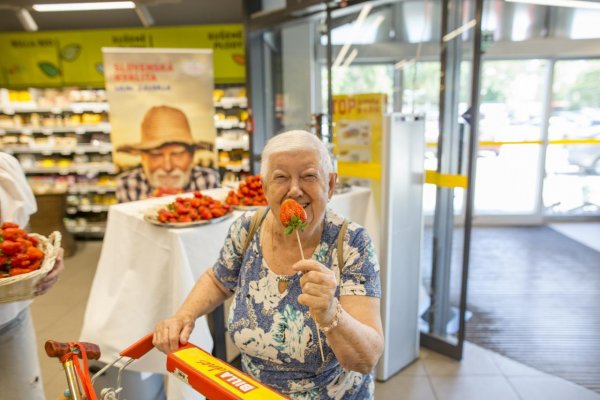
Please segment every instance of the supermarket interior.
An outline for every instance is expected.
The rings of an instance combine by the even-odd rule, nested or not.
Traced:
[[[600,0],[107,0],[0,0],[0,259],[0,367],[16,371],[0,378],[0,397],[10,399],[251,399],[266,384],[275,398],[313,399],[498,400],[600,400],[600,163]],[[182,366],[187,358],[153,349],[120,372],[121,361],[108,367],[126,347],[165,326],[182,328],[191,306],[196,307],[189,341],[212,355],[207,368]],[[47,340],[96,343],[102,353],[80,372],[65,354],[60,361],[47,355]],[[299,201],[299,226],[283,220],[283,197]],[[327,297],[325,312],[303,302],[332,278],[335,285],[313,298]],[[311,262],[321,268],[318,282],[306,269],[296,283],[292,264]],[[232,380],[211,374],[213,369],[228,375],[232,365]],[[46,275],[53,278],[44,290],[39,289]],[[82,354],[71,343],[69,357]],[[106,367],[91,383],[85,378]],[[40,260],[30,247],[44,250]],[[155,332],[154,346],[164,347]]]

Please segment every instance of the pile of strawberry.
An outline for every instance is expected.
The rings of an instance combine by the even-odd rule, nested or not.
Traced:
[[[230,191],[225,201],[228,204],[236,206],[266,206],[267,202],[262,185],[262,183],[259,175],[248,176],[244,181],[240,183],[236,192]]]
[[[230,206],[201,193],[195,190],[193,197],[177,197],[175,201],[167,205],[158,211],[157,220],[162,223],[182,223],[213,219],[223,216],[231,210]]]
[[[18,275],[34,271],[40,268],[42,262],[44,257],[44,252],[35,246],[40,242],[35,238],[30,236],[21,228],[17,224],[9,222],[5,222],[1,224],[0,235],[0,278]]]

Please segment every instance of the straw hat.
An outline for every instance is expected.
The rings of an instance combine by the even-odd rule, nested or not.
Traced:
[[[117,151],[129,153],[138,153],[142,151],[154,149],[170,143],[179,143],[194,147],[196,149],[200,148],[212,150],[213,144],[206,142],[194,142],[188,120],[184,113],[179,109],[163,105],[153,107],[147,111],[141,124],[141,142],[136,144],[129,144],[118,147]]]

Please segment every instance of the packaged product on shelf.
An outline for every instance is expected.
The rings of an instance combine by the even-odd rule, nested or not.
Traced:
[[[77,154],[73,156],[73,161],[76,165],[80,164],[79,165],[88,163],[90,160],[90,159],[87,154]]]
[[[40,168],[54,168],[56,165],[56,161],[54,158],[50,157],[46,157],[41,159],[36,162],[36,166]]]
[[[81,116],[78,114],[71,114],[65,121],[65,125],[68,126],[78,126],[82,124],[81,120]]]
[[[243,86],[238,86],[234,87],[230,87],[225,90],[225,96],[229,97],[246,98],[246,88]]]
[[[13,128],[20,128],[24,126],[23,116],[19,114],[15,114],[12,118],[13,122]]]
[[[55,146],[56,137],[50,136],[21,136],[29,139],[28,144],[33,149],[49,149]]]
[[[90,137],[90,144],[95,145],[110,144],[110,136],[103,133],[92,133]]]
[[[64,149],[72,149],[76,147],[77,145],[77,138],[73,135],[75,134],[67,133],[66,135],[61,137],[59,136],[55,137],[55,145],[57,148]]]
[[[219,89],[217,88],[213,90],[213,102],[215,103],[219,102],[224,95],[225,95],[225,91],[223,89]]]
[[[13,127],[13,120],[11,116],[7,115],[0,115],[0,128],[4,128],[4,129],[8,128],[9,129]]]
[[[113,193],[108,193],[104,195],[103,204],[106,206],[117,204],[117,199],[115,194]]]
[[[113,176],[107,175],[103,175],[98,178],[98,184],[99,186],[112,187],[116,187],[116,178]]]
[[[1,93],[2,105],[7,106],[17,106],[21,105],[24,106],[35,105],[35,103],[32,94],[27,90],[12,90],[2,89],[0,93]]]
[[[54,143],[54,138],[50,136],[34,136],[31,141],[31,145],[35,147],[49,147],[53,145]]]
[[[6,135],[4,136],[0,136],[0,144],[1,142],[2,146],[6,146],[8,147],[13,146],[19,143],[19,137],[10,135]]]
[[[80,202],[80,196],[74,195],[67,195],[66,202],[67,206],[70,207],[75,207],[79,206]]]
[[[220,166],[225,166],[230,160],[229,153],[226,151],[219,151],[218,155],[219,163]]]
[[[33,168],[36,166],[36,159],[34,155],[28,154],[18,154],[20,155],[16,155],[16,157],[19,161],[19,162],[24,169]]]
[[[73,160],[65,158],[61,158],[57,161],[56,165],[58,168],[65,169],[69,168],[73,163]]]
[[[37,113],[31,113],[30,116],[29,121],[29,125],[33,127],[39,127],[40,125],[40,115]]]
[[[89,113],[83,113],[81,117],[81,120],[82,124],[87,125],[91,125],[100,123],[102,121],[102,117],[101,114]]]

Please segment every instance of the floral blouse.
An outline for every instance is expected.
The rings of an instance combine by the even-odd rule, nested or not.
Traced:
[[[365,375],[342,368],[322,333],[325,364],[321,359],[315,323],[306,306],[298,304],[297,299],[301,292],[299,281],[301,275],[279,276],[270,270],[262,256],[259,227],[245,253],[241,254],[248,232],[253,212],[246,212],[232,224],[219,257],[213,268],[214,273],[224,286],[234,293],[227,324],[230,336],[242,353],[242,365],[245,372],[275,389],[295,399],[373,399],[374,388],[373,373]],[[327,209],[321,240],[311,258],[333,269],[338,282],[336,295],[381,296],[379,266],[372,242],[366,230],[357,224],[349,223],[344,239],[343,252],[344,267],[340,275],[337,252],[337,238],[344,219]],[[289,284],[283,293],[279,292],[278,283],[283,277]]]

